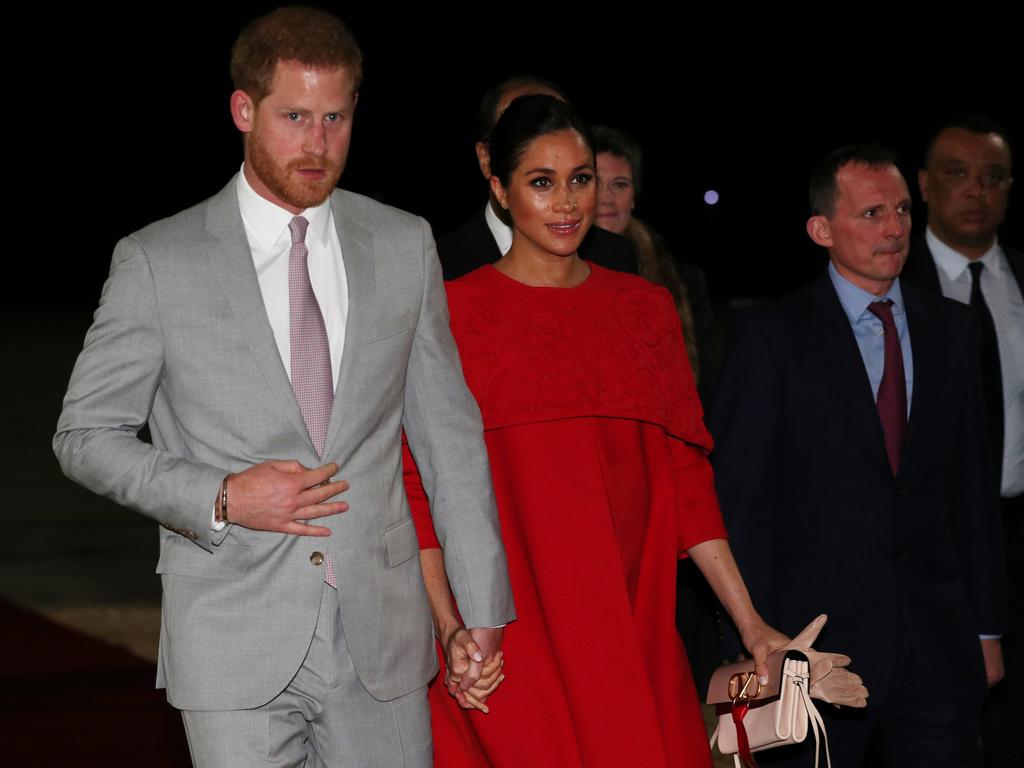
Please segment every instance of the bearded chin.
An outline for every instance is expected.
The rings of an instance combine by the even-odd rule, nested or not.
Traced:
[[[304,209],[317,206],[327,199],[337,184],[342,170],[340,164],[336,167],[315,158],[301,158],[282,165],[270,154],[256,136],[251,136],[249,142],[248,161],[253,171],[273,195],[293,207]],[[300,168],[317,168],[325,171],[325,175],[322,179],[315,181],[306,180],[292,173]]]

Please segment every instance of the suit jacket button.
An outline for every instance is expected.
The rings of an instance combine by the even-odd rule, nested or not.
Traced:
[[[324,555],[318,551],[314,551],[310,556],[310,562],[315,566],[319,566],[323,563],[324,559]]]

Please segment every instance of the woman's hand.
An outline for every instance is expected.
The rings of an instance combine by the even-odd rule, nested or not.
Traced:
[[[790,638],[765,623],[758,615],[748,621],[744,626],[739,628],[743,644],[754,660],[755,664],[755,672],[761,685],[769,683],[769,672],[766,663],[767,658],[770,653],[790,643]]]

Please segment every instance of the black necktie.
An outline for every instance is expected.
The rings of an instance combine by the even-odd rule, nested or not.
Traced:
[[[995,325],[981,289],[981,276],[985,266],[981,261],[974,261],[968,265],[971,275],[970,305],[977,313],[981,326],[981,374],[983,393],[989,425],[989,429],[997,475],[1001,478],[1004,424],[1002,378],[997,337]]]

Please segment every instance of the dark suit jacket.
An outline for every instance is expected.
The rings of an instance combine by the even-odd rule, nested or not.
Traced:
[[[938,295],[943,295],[936,265],[924,236],[920,235],[913,238],[907,261],[901,274],[901,282],[912,284],[920,289]],[[1022,294],[1024,296],[1024,253],[1002,246],[1005,255]],[[994,455],[991,464],[992,474],[998,489],[1001,485],[1002,465],[1002,455]],[[1001,438],[1002,430],[990,433],[991,454],[998,454],[1001,449],[1002,442]],[[993,411],[986,411],[990,417]]]
[[[452,280],[485,265],[497,261],[502,255],[487,225],[483,207],[477,215],[439,240],[437,246],[445,280]],[[581,244],[579,256],[606,268],[636,274],[637,270],[635,252],[630,242],[625,238],[593,225]]]
[[[921,235],[913,238],[908,258],[901,275],[901,282],[911,284],[919,288],[941,295],[941,287],[936,266],[925,237]],[[1009,262],[1010,266],[1023,295],[1024,293],[1024,252],[1001,246]]]
[[[978,354],[968,307],[902,286],[913,353],[914,379],[910,419],[898,476],[893,478],[871,389],[853,332],[827,274],[815,283],[771,305],[755,308],[744,318],[721,376],[721,385],[709,423],[717,445],[713,458],[721,504],[733,547],[756,606],[768,622],[793,635],[822,611],[830,616],[817,648],[850,654],[876,705],[883,700],[896,663],[899,632],[910,643],[924,669],[935,671],[943,688],[967,699],[984,695],[985,681],[978,634],[1000,634],[1005,628],[1005,589],[999,552],[1001,531],[987,469],[978,376],[965,362]]]

